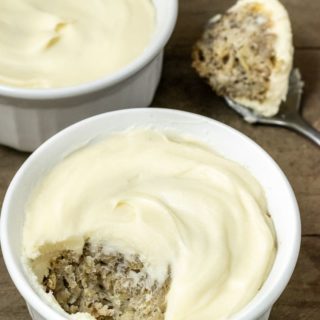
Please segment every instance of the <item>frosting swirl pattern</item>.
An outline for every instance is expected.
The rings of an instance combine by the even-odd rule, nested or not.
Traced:
[[[108,250],[115,250],[125,253],[137,253],[147,262],[150,274],[159,281],[163,281],[170,265],[172,279],[165,320],[184,320],[225,319],[245,306],[258,292],[269,274],[275,255],[275,237],[263,190],[253,176],[243,167],[218,155],[205,145],[191,139],[170,135],[147,129],[137,129],[114,135],[99,143],[85,147],[71,154],[53,168],[35,188],[26,209],[27,216],[24,231],[24,251],[27,258],[34,259],[42,253],[61,247],[70,248],[82,245],[85,238],[89,238],[94,242],[103,242]]]
[[[31,88],[49,88],[71,86],[98,79],[118,70],[131,62],[141,54],[150,41],[155,28],[155,8],[150,0],[54,0],[0,0],[0,83],[12,86]]]

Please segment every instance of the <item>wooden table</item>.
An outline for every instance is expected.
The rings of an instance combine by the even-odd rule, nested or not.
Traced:
[[[177,26],[173,36],[166,50],[163,78],[153,104],[154,106],[169,107],[198,113],[225,123],[243,132],[263,147],[279,164],[289,179],[294,189],[300,206],[302,219],[302,246],[299,261],[293,277],[288,287],[275,306],[271,316],[271,320],[320,320],[320,149],[310,142],[292,132],[278,128],[258,126],[252,126],[244,122],[232,111],[226,107],[223,101],[212,93],[209,87],[200,80],[190,67],[190,53],[192,45],[199,36],[207,19],[215,13],[221,12],[234,2],[230,0],[181,0],[179,17]],[[303,113],[306,119],[320,130],[320,0],[283,0],[291,16],[295,37],[295,64],[299,67],[306,82]],[[25,320],[29,318],[24,302],[10,280],[1,257],[0,258],[0,320]],[[16,171],[28,155],[5,147],[0,147],[0,198],[2,200],[9,183]]]

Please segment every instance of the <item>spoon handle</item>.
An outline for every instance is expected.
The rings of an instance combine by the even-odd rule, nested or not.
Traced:
[[[287,117],[285,125],[289,128],[294,130],[298,132],[308,138],[320,147],[320,132],[315,129],[308,123],[298,114],[295,114],[290,117]]]
[[[291,113],[290,115],[286,115],[278,116],[274,118],[268,118],[264,117],[262,118],[258,118],[258,119],[257,123],[271,125],[275,125],[279,126],[286,127],[299,133],[303,135],[312,141],[317,145],[320,146],[320,132],[315,129],[308,123],[303,119],[299,113]]]

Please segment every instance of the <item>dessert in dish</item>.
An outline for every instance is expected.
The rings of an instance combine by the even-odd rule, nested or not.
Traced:
[[[26,88],[51,88],[71,86],[99,79],[120,69],[134,60],[142,53],[151,40],[155,27],[155,9],[151,0],[97,0],[93,1],[79,0],[1,0],[0,21],[0,84]]]
[[[36,185],[27,204],[23,238],[23,260],[30,276],[40,295],[55,307],[64,309],[71,319],[148,319],[183,320],[224,319],[240,310],[256,295],[264,283],[271,269],[276,251],[276,239],[263,190],[257,181],[245,168],[215,153],[211,148],[191,138],[147,129],[133,129],[128,131],[114,134],[99,142],[85,146],[69,155],[51,169]]]
[[[213,89],[218,95],[225,96],[244,106],[248,107],[265,116],[273,116],[278,112],[281,102],[285,100],[288,92],[289,76],[292,68],[293,58],[293,51],[291,24],[286,10],[278,0],[240,0],[223,15],[217,15],[211,19],[202,37],[196,44],[193,51],[193,66],[201,77],[205,78]]]

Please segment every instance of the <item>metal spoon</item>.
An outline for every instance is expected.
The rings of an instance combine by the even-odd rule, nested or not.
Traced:
[[[300,70],[294,69],[291,74],[288,93],[286,102],[282,103],[278,114],[272,117],[265,117],[242,105],[235,102],[231,99],[226,97],[225,99],[228,105],[245,119],[244,120],[252,124],[262,124],[282,126],[296,131],[310,139],[320,147],[320,132],[316,130],[302,118],[300,111],[302,93],[304,84],[301,78]]]

